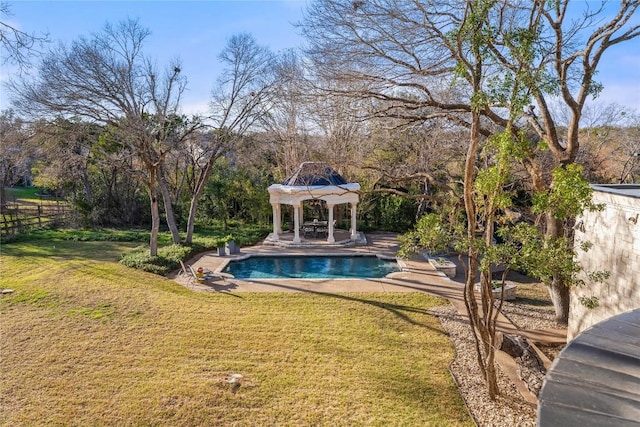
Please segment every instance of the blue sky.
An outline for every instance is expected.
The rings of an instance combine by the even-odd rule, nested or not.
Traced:
[[[145,43],[145,53],[157,60],[159,67],[174,58],[181,58],[183,72],[189,80],[188,91],[184,97],[184,110],[188,113],[206,110],[210,92],[220,71],[217,57],[229,37],[240,32],[250,32],[259,44],[268,46],[276,52],[289,48],[295,48],[304,44],[299,31],[293,24],[301,20],[305,4],[304,0],[276,1],[167,1],[9,1],[12,15],[7,21],[28,33],[48,32],[52,40],[70,41],[78,37],[100,30],[106,22],[115,23],[126,18],[139,18],[142,25],[150,29],[152,33]],[[604,89],[597,102],[604,105],[614,103],[633,109],[640,113],[640,38],[615,47],[606,53],[602,59],[597,79],[604,84]],[[3,90],[0,96],[0,109],[9,107],[7,95]],[[12,67],[4,66],[2,70],[2,80],[12,73]]]
[[[301,46],[302,39],[293,24],[301,19],[305,3],[301,0],[286,1],[9,1],[12,15],[8,20],[21,29],[30,33],[48,32],[52,40],[70,41],[84,35],[99,31],[106,22],[116,23],[127,18],[139,18],[142,25],[150,30],[151,34],[145,41],[145,54],[157,60],[159,68],[176,57],[182,61],[182,70],[189,82],[183,101],[185,113],[206,110],[211,90],[220,71],[218,55],[232,35],[244,32],[252,34],[258,43],[270,47],[274,52]],[[6,94],[2,92],[0,108],[8,106]],[[2,73],[6,78],[5,69],[10,72],[10,67],[3,67]]]

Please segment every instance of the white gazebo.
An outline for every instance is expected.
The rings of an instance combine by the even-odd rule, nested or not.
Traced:
[[[304,224],[302,207],[305,200],[322,200],[326,202],[328,213],[327,227],[328,227],[327,243],[334,243],[334,206],[340,204],[351,204],[351,217],[350,240],[355,241],[359,238],[356,229],[356,209],[359,198],[360,185],[356,183],[347,183],[344,178],[332,168],[323,163],[309,162],[303,162],[295,173],[288,178],[281,184],[271,185],[268,189],[273,210],[273,231],[266,240],[271,241],[279,241],[282,233],[282,218],[281,205],[292,205],[294,209],[293,244],[298,245],[302,243],[300,235],[301,224]]]

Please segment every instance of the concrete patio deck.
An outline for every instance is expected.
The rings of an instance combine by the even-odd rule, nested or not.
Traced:
[[[264,241],[263,245],[271,245],[283,247],[304,248],[319,248],[342,247],[348,247],[356,245],[362,245],[366,244],[366,236],[362,233],[358,233],[358,237],[362,237],[362,239],[355,241],[351,240],[350,231],[342,229],[334,229],[334,238],[335,242],[329,243],[326,236],[319,236],[315,237],[311,236],[304,236],[303,232],[300,235],[301,243],[297,244],[293,243],[294,237],[294,233],[290,232],[285,232],[279,235],[277,240],[273,240],[272,234]]]

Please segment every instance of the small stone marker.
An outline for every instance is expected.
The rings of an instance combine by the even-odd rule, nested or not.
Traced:
[[[230,384],[234,384],[238,383],[241,378],[243,378],[243,375],[238,373],[233,373],[235,374],[230,374],[226,382]]]

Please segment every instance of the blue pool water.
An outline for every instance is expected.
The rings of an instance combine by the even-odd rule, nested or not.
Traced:
[[[380,259],[374,256],[292,256],[270,257],[251,257],[243,260],[231,261],[223,271],[232,275],[236,278],[243,279],[288,278],[316,279],[325,278],[329,279],[352,278],[381,278],[392,272],[400,271],[398,264],[394,261]]]

